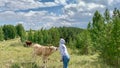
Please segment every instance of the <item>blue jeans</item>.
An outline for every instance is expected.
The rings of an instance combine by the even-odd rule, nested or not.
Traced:
[[[68,65],[70,58],[69,56],[64,56],[62,57],[63,63],[63,68],[68,68]]]

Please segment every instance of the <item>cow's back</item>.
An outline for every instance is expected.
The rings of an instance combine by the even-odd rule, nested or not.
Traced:
[[[48,46],[42,46],[38,44],[34,44],[33,46],[34,48],[34,52],[36,55],[41,56],[41,55],[44,56],[48,56],[52,54],[54,52],[53,49],[52,49]]]
[[[42,53],[42,47],[41,49],[42,46],[38,44],[34,44],[33,46],[34,50],[34,53],[37,55],[41,55]]]

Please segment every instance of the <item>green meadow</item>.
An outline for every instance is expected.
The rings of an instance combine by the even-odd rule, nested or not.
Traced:
[[[32,57],[32,48],[30,47],[24,47],[20,40],[17,38],[15,39],[13,39],[5,41],[0,42],[0,68],[42,68],[41,65],[42,67],[42,62],[41,57],[36,57],[36,59],[35,61]],[[79,55],[75,54],[74,50],[69,48],[68,49],[69,54],[70,52],[70,57],[69,68],[113,68],[109,66],[108,66],[104,63],[98,59],[99,55],[100,54],[88,55]],[[60,62],[60,56],[59,51],[57,51],[50,56],[49,57],[50,61],[49,59],[47,63],[47,68],[62,68],[63,64],[62,66],[62,62]]]

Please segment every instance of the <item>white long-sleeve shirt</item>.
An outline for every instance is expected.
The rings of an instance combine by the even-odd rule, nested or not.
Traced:
[[[67,49],[65,45],[65,40],[64,39],[60,39],[59,49],[61,54],[61,56],[69,56]]]

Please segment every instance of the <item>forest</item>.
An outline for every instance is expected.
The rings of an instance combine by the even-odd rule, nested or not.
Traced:
[[[30,29],[31,30],[25,30],[22,24],[13,25],[9,24],[8,24],[1,26],[0,27],[0,41],[8,40],[11,39],[20,38],[23,43],[27,40],[44,45],[51,44],[55,46],[59,46],[59,41],[61,36],[62,37],[66,40],[66,46],[73,50],[77,50],[77,52],[74,52],[78,55],[91,55],[97,53],[100,55],[99,57],[103,62],[116,68],[119,67],[120,67],[120,10],[116,8],[113,10],[113,14],[114,15],[110,16],[110,13],[108,9],[107,8],[103,14],[102,14],[98,11],[95,12],[93,16],[92,21],[89,22],[87,27],[86,29],[73,27],[64,27],[66,26],[60,27],[53,27],[49,29],[46,29],[42,28],[38,30],[34,30]]]

